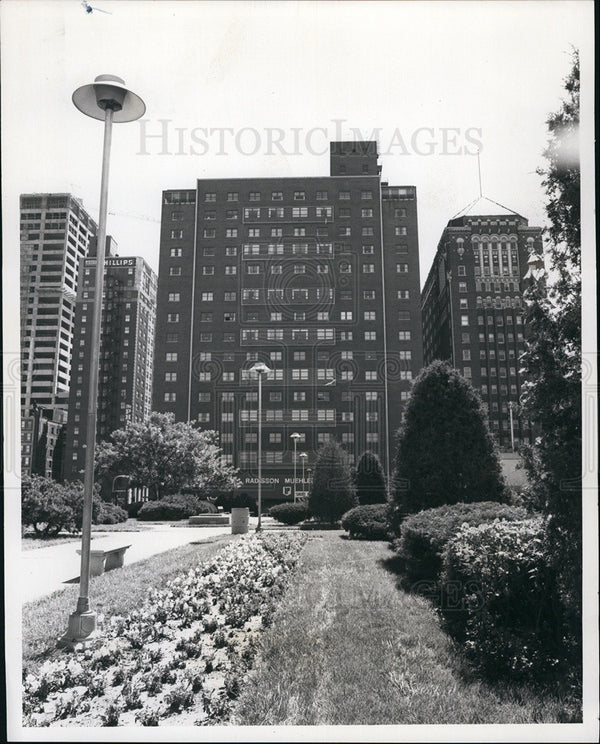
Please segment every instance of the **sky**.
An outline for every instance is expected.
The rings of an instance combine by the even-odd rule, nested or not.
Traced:
[[[417,186],[421,284],[425,279],[446,221],[479,195],[477,148],[481,150],[482,193],[528,218],[531,224],[545,224],[544,195],[535,169],[543,165],[547,115],[559,106],[572,45],[581,49],[583,67],[592,65],[592,2],[221,2],[90,0],[97,9],[89,15],[79,1],[5,0],[2,4],[2,100],[5,260],[18,256],[18,194],[33,192],[69,192],[82,199],[86,210],[97,217],[102,143],[102,123],[83,116],[71,103],[72,91],[103,73],[117,74],[144,100],[148,109],[142,121],[114,126],[110,176],[108,232],[117,240],[120,255],[141,255],[158,271],[160,209],[162,189],[195,187],[195,179],[204,177],[328,175],[328,142],[335,139],[378,138],[383,179],[393,185]]]

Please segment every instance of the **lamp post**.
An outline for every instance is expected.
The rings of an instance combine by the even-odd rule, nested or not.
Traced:
[[[103,281],[105,251],[109,166],[112,124],[135,121],[145,114],[146,108],[143,100],[126,88],[123,80],[113,75],[100,75],[95,78],[94,83],[80,87],[73,93],[72,98],[75,107],[84,114],[92,118],[104,121],[104,132],[96,260],[96,268],[91,347],[91,362],[88,389],[88,404],[85,467],[84,474],[84,498],[82,522],[82,537],[80,589],[76,610],[70,615],[67,630],[59,645],[72,648],[85,646],[96,635],[96,614],[90,609],[89,592],[90,566],[90,549],[96,432],[98,381],[100,354]]]
[[[263,374],[268,374],[271,370],[266,364],[259,362],[251,367],[251,371],[257,374],[258,378],[258,521],[256,531],[261,531],[262,527],[261,517],[262,519],[262,378]]]
[[[305,462],[308,457],[307,453],[303,452],[299,454],[302,464],[302,482],[303,486],[302,488],[303,498],[306,492],[305,483]]]
[[[297,496],[297,443],[301,436],[299,433],[295,432],[290,435],[290,437],[294,443],[293,473],[294,482],[293,487],[293,500],[296,504]]]
[[[509,401],[508,404],[510,420],[511,449],[513,453],[515,450],[514,442],[513,413],[513,401]]]
[[[129,480],[129,476],[123,474],[119,474],[114,477],[112,481],[111,492],[111,496],[113,496],[115,491],[115,483],[118,479],[123,478],[127,479],[128,482]],[[117,504],[117,499],[118,498],[114,497],[114,503]],[[126,489],[117,489],[120,490],[128,490]]]

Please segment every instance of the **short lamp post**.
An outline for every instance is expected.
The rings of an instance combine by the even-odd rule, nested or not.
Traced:
[[[299,454],[302,464],[302,488],[303,496],[304,496],[306,492],[305,481],[305,463],[308,457],[307,453],[303,452]]]
[[[60,646],[74,649],[84,647],[96,637],[96,613],[91,610],[89,596],[90,566],[90,548],[94,478],[99,361],[100,357],[103,282],[105,251],[109,165],[112,130],[112,124],[135,121],[145,114],[146,108],[143,100],[126,88],[123,80],[113,75],[98,75],[92,84],[80,87],[72,95],[73,103],[78,110],[91,118],[104,121],[104,132],[96,258],[96,269],[93,310],[90,373],[88,383],[88,400],[86,446],[84,477],[84,499],[82,521],[82,538],[80,584],[79,596],[75,612],[70,615],[66,632],[59,642]]]
[[[258,519],[256,531],[261,531],[262,527],[262,376],[267,374],[272,370],[265,364],[259,361],[249,369],[258,376],[258,467]]]
[[[508,404],[509,413],[510,421],[510,425],[511,447],[513,453],[515,451],[514,434],[513,410],[513,401],[509,401]]]
[[[293,441],[294,445],[293,466],[293,500],[295,504],[297,500],[297,443],[301,436],[299,433],[295,432],[290,435],[290,437]]]
[[[127,481],[127,485],[129,485],[129,476],[123,474],[119,474],[114,477],[112,481],[111,492],[111,496],[114,497],[114,503],[117,504],[117,498],[114,496],[115,492],[115,482],[119,480],[120,479],[124,479]],[[119,490],[128,490],[126,489],[116,489]]]

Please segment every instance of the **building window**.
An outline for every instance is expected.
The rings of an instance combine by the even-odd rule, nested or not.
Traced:
[[[364,340],[367,341],[375,341],[376,339],[376,331],[365,331],[364,334]]]
[[[400,263],[402,264],[396,264],[396,272],[399,273],[408,273],[408,264],[404,263]]]
[[[165,392],[164,395],[164,401],[167,402],[175,402],[176,400],[176,393],[174,392]]]
[[[402,341],[410,341],[411,339],[411,331],[399,331],[398,336],[399,340]]]
[[[372,236],[374,235],[374,231],[373,227],[363,227],[361,231],[362,236]]]
[[[403,236],[407,235],[407,228],[404,226],[396,226],[394,231],[396,236]]]
[[[214,296],[212,292],[202,292],[201,295],[201,300],[204,302],[208,302],[213,301]]]
[[[167,322],[170,323],[175,323],[179,322],[179,314],[177,313],[171,313],[167,314]]]
[[[237,273],[237,266],[235,265],[226,265],[225,268],[225,275],[236,275]]]
[[[170,256],[173,257],[181,257],[182,255],[182,248],[178,247],[176,248],[171,248],[170,251]]]
[[[274,201],[282,201],[283,199],[283,192],[272,192],[271,196],[271,200]]]
[[[459,265],[458,268],[458,276],[466,276],[466,267],[463,265]]]
[[[225,255],[228,256],[236,256],[237,254],[237,246],[227,246],[225,249]]]
[[[168,301],[171,302],[179,302],[180,300],[180,293],[169,293],[168,296]]]
[[[461,315],[461,326],[463,326],[464,327],[469,325],[469,317],[470,316],[462,314],[464,315]]]

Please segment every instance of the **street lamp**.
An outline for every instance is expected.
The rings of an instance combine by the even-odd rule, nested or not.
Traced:
[[[305,463],[308,457],[307,453],[303,452],[299,454],[302,464],[302,482],[303,486],[302,488],[303,496],[304,496],[306,492],[305,483]]]
[[[511,447],[513,453],[515,451],[514,440],[514,435],[513,412],[513,401],[509,401],[508,404],[510,420],[510,425]]]
[[[269,367],[262,362],[258,362],[251,367],[250,371],[258,375],[258,521],[256,529],[257,532],[262,529],[262,524],[261,520],[262,514],[262,378],[263,374],[267,374],[271,371]]]
[[[88,401],[86,447],[84,478],[84,498],[82,522],[82,537],[80,589],[76,610],[69,616],[68,629],[59,644],[71,648],[82,647],[92,640],[96,633],[96,614],[90,609],[89,592],[90,566],[90,549],[96,432],[99,363],[100,357],[102,300],[105,251],[109,166],[112,124],[135,121],[145,114],[146,108],[143,100],[126,88],[123,80],[113,75],[100,75],[95,78],[94,83],[80,87],[72,94],[72,100],[76,108],[89,117],[104,121],[104,132],[99,213],[96,255],[96,268],[91,347],[91,363],[88,388]]]
[[[290,435],[294,443],[293,475],[294,479],[294,484],[293,493],[294,497],[293,500],[296,504],[297,496],[297,482],[296,478],[297,460],[297,443],[301,436],[299,433],[295,432]]]

